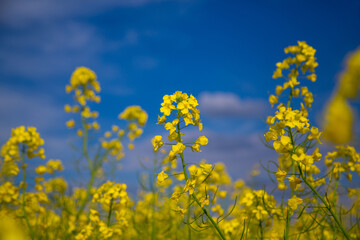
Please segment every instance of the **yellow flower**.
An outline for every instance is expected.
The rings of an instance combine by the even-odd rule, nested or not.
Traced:
[[[162,112],[165,116],[169,116],[170,115],[172,110],[175,109],[175,106],[171,104],[164,104],[163,102],[161,109],[160,107],[160,112]]]
[[[347,60],[346,64],[346,68],[342,74],[341,73],[341,77],[339,80],[339,90],[338,90],[340,95],[349,98],[354,98],[358,95],[359,91],[360,79],[360,48],[356,48],[358,49],[350,55]]]
[[[139,106],[128,106],[123,112],[119,114],[119,119],[125,119],[130,121],[134,121],[142,127],[146,124],[148,117],[147,113]]]
[[[135,146],[133,146],[135,145],[131,143],[129,144],[128,145],[129,150],[133,150]]]
[[[353,113],[351,108],[343,96],[338,95],[333,98],[327,107],[325,112],[324,123],[324,138],[336,144],[343,144],[350,141],[353,135]]]
[[[93,129],[98,130],[100,127],[101,126],[97,123],[99,122],[93,122],[92,125]]]
[[[303,200],[300,198],[296,197],[296,195],[293,195],[288,201],[288,205],[293,211],[297,209],[299,204],[303,203]]]
[[[274,72],[272,76],[273,79],[277,79],[278,78],[283,77],[282,70],[281,68],[277,68]]]
[[[267,216],[268,214],[266,210],[261,206],[256,206],[258,207],[251,212],[255,213],[256,218],[259,220],[261,220],[263,216]]]
[[[78,131],[77,129],[77,135],[80,137],[84,136],[83,135],[83,131],[79,129]]]
[[[157,177],[157,183],[160,184],[164,182],[168,177],[168,175],[163,171],[159,173]]]
[[[287,174],[287,172],[282,170],[279,168],[278,168],[276,173],[275,174],[276,177],[279,182],[283,182]]]
[[[208,139],[204,136],[199,137],[196,141],[196,143],[197,143],[201,145],[203,145],[203,146],[208,144]]]
[[[171,199],[177,201],[178,201],[181,196],[181,192],[179,192],[175,191],[172,195]]]
[[[278,189],[281,190],[286,190],[287,189],[287,185],[283,182],[279,182],[278,185]]]
[[[311,127],[311,133],[308,137],[308,140],[314,140],[314,139],[318,140],[319,143],[322,144],[320,141],[319,136],[320,138],[321,132],[319,132],[319,129],[315,127]]]
[[[217,204],[213,206],[211,210],[215,212],[220,216],[222,216],[224,212],[224,211],[221,207],[221,206]]]
[[[72,109],[70,105],[66,104],[64,107],[65,112],[69,113],[70,111],[71,113]]]
[[[315,82],[317,78],[317,75],[315,74],[311,74],[305,77],[313,82]]]
[[[208,144],[208,139],[204,136],[199,137],[197,140],[196,139],[194,146],[193,144],[191,148],[193,151],[200,152],[201,152],[200,147],[200,145],[204,145],[203,146]]]
[[[280,152],[281,153],[286,152],[292,149],[292,146],[290,137],[286,136],[281,136],[280,140],[276,141],[274,141],[273,146],[276,152]]]
[[[184,187],[183,191],[186,192],[188,191],[190,195],[194,193],[195,188],[196,180],[195,178],[189,178],[186,182],[186,183]],[[195,176],[194,174],[193,176]]]
[[[176,125],[178,121],[177,122],[174,120],[179,120],[177,119],[173,120],[175,121],[175,125],[173,121],[172,123],[169,122],[165,124],[165,129],[168,130],[169,130],[169,135],[173,134],[176,130]]]
[[[166,116],[164,115],[165,116],[160,116],[162,117],[158,116],[158,120],[157,124],[164,124],[166,120]]]
[[[200,144],[193,144],[191,147],[192,151],[201,152],[200,148]]]
[[[186,147],[181,143],[180,142],[178,143],[177,144],[172,146],[172,150],[169,153],[169,159],[171,160],[175,159],[177,154],[181,154]]]
[[[287,179],[289,179],[291,189],[296,190],[297,190],[297,189],[301,183],[301,180],[298,178],[294,176],[290,176],[292,177],[287,177]]]
[[[276,104],[278,101],[278,97],[274,95],[270,95],[269,100],[270,103],[273,108],[274,104]]]
[[[178,206],[177,205],[177,209],[175,211],[179,214],[180,214],[181,217],[184,217],[184,215],[186,212],[186,210],[181,208]]]
[[[213,166],[210,164],[200,164],[199,166],[201,167],[204,174],[209,174],[212,170]]]
[[[69,128],[73,128],[75,125],[75,121],[74,120],[70,120],[66,122],[66,126]]]
[[[110,138],[112,134],[110,131],[106,131],[104,135],[106,138]]]
[[[35,169],[35,172],[40,175],[44,175],[42,174],[46,173],[47,169],[45,166],[41,165],[39,166]]]
[[[152,139],[152,143],[153,145],[154,151],[157,151],[162,145],[163,147],[164,142],[162,140],[162,136],[158,135],[156,136]]]
[[[276,88],[275,93],[276,91],[276,95],[280,95],[283,91],[283,87],[279,85],[277,85]]]

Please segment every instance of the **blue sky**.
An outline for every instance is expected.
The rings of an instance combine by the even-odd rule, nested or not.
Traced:
[[[131,182],[135,189],[134,177],[140,170],[137,158],[152,157],[150,139],[156,134],[165,134],[165,130],[160,126],[155,125],[163,95],[179,90],[195,95],[199,100],[204,126],[204,134],[208,136],[210,143],[196,158],[205,158],[211,162],[222,161],[226,163],[233,178],[245,178],[250,168],[260,160],[274,159],[274,154],[262,145],[258,137],[266,128],[262,120],[272,112],[266,100],[277,84],[271,77],[276,63],[284,58],[283,47],[295,45],[298,40],[304,40],[316,49],[319,65],[317,69],[318,81],[307,85],[316,94],[311,121],[319,125],[320,113],[334,88],[338,74],[342,71],[344,57],[360,45],[360,1],[259,1],[175,0],[132,0],[82,1],[2,0],[0,6],[0,142],[4,143],[10,134],[10,129],[22,125],[35,125],[45,139],[48,158],[62,158],[69,172],[73,168],[68,143],[72,133],[66,129],[64,123],[69,117],[63,111],[63,105],[72,101],[71,97],[65,94],[64,89],[74,69],[79,66],[89,67],[96,72],[102,88],[102,103],[94,108],[100,111],[100,122],[105,130],[118,121],[117,116],[127,105],[140,105],[149,113],[149,119],[143,137],[136,142],[137,148],[123,161],[124,174],[121,180]]]

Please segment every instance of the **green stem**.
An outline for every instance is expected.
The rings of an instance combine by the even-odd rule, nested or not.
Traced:
[[[34,240],[34,233],[29,221],[26,211],[25,207],[26,203],[26,174],[25,155],[25,145],[22,145],[21,158],[22,168],[23,172],[22,189],[22,208],[25,220],[30,232],[31,238],[32,239]]]
[[[195,201],[202,210],[207,217],[210,221],[212,225],[216,230],[220,236],[221,239],[225,240],[225,236],[224,235],[217,224],[209,214],[207,210],[203,207],[202,207],[200,202],[194,193],[190,195],[193,197]],[[180,156],[182,160],[183,169],[186,181],[188,180],[188,177],[186,171],[184,158],[182,153],[181,152]]]
[[[90,197],[91,189],[93,185],[95,179],[96,173],[96,171],[92,171],[91,174],[91,175],[87,190],[86,195],[80,206],[79,211],[77,213],[76,217],[76,221],[78,220],[86,205]]]
[[[350,240],[351,238],[345,229],[342,225],[340,221],[330,205],[328,203],[319,193],[307,180],[304,176],[301,169],[300,165],[298,162],[298,167],[300,174],[301,177],[304,182],[321,201],[325,206],[334,219],[339,228],[340,228],[346,239]]]
[[[76,215],[76,221],[78,220],[85,207],[87,202],[88,202],[90,195],[91,189],[94,183],[97,169],[96,168],[90,158],[88,152],[88,130],[86,124],[86,119],[83,117],[81,117],[82,128],[83,130],[83,135],[82,148],[84,156],[88,162],[91,173],[90,180],[87,189],[86,195],[80,206],[79,210]]]
[[[222,240],[224,240],[226,239],[224,235],[220,229],[218,225],[213,219],[208,212],[204,207],[202,207],[200,202],[194,193],[191,195],[195,201],[202,210],[207,217],[210,221],[213,227],[215,228],[219,235]],[[180,158],[181,156],[183,170],[186,182],[188,179],[188,174],[187,176],[186,166],[184,158],[183,153],[180,153]],[[178,142],[181,142],[180,125],[178,122],[177,126],[178,138]]]
[[[290,211],[289,207],[287,207],[287,211],[286,222],[285,234],[285,238],[286,240],[289,239],[290,225],[291,214]]]
[[[156,235],[155,213],[156,207],[157,198],[156,193],[155,187],[156,179],[156,171],[158,158],[157,153],[154,160],[153,168],[152,181],[151,187],[153,199],[152,200],[152,213],[151,226],[152,224],[151,233],[151,240],[154,240]]]
[[[90,169],[94,168],[93,167],[93,164],[89,156],[88,151],[88,132],[86,120],[84,117],[81,117],[81,121],[83,130],[83,140],[82,145],[84,156],[88,162]]]
[[[188,240],[191,240],[191,228],[192,227],[188,226]],[[191,218],[190,214],[190,210],[187,212],[187,221],[190,225],[189,221],[190,223],[190,216]],[[190,209],[191,199],[190,194],[188,197],[188,203],[189,209]]]
[[[111,198],[109,209],[107,220],[107,225],[109,228],[110,224],[112,211],[112,207],[114,199],[115,198]]]
[[[291,140],[291,143],[293,148],[290,153],[290,157],[292,161],[292,166],[291,164],[292,171],[292,175],[296,174],[295,173],[295,168],[294,161],[292,158],[293,152],[294,154],[295,145],[292,133],[290,127],[286,127],[288,128],[288,133]],[[291,213],[289,207],[287,207],[286,227],[285,230],[285,238],[286,240],[289,239],[290,228],[291,220]],[[289,96],[288,107],[290,106],[292,94],[292,88]],[[293,197],[294,193],[294,189],[291,188],[291,197]]]

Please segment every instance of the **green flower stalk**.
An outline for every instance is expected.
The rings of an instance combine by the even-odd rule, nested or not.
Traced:
[[[225,239],[225,235],[221,230],[218,225],[210,215],[208,210],[204,206],[209,204],[208,194],[204,198],[200,200],[195,193],[195,189],[202,183],[200,179],[204,174],[208,176],[211,174],[212,165],[208,164],[200,164],[199,170],[195,167],[189,168],[190,174],[188,174],[184,157],[184,149],[189,148],[194,152],[201,152],[200,147],[208,144],[208,139],[204,136],[199,137],[195,142],[187,143],[183,143],[182,137],[184,134],[181,130],[192,125],[197,126],[201,132],[203,126],[200,119],[199,110],[197,109],[198,103],[195,97],[178,91],[171,95],[165,95],[160,110],[163,114],[159,119],[158,124],[162,124],[169,133],[168,139],[170,142],[174,141],[177,143],[170,143],[167,145],[172,145],[172,149],[169,153],[168,158],[169,161],[174,161],[180,156],[183,176],[186,182],[182,192],[175,192],[171,199],[177,201],[183,193],[188,193],[190,198],[188,203],[190,203],[187,210],[185,210],[178,206],[177,212],[182,215],[187,211],[188,212],[188,223],[190,228],[192,223],[189,223],[190,216],[189,214],[191,202],[195,202],[210,222],[211,226],[215,229],[221,239]],[[162,136],[158,135],[153,138],[152,142],[155,151],[156,151],[165,144],[162,139]],[[163,170],[158,176],[158,183],[160,184],[166,180],[168,176]],[[170,120],[171,116],[174,120]]]

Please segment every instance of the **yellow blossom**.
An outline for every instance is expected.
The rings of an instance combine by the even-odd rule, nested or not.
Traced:
[[[157,183],[160,184],[164,182],[168,177],[168,175],[163,171],[159,173],[157,177]]]
[[[301,184],[301,180],[298,178],[294,176],[290,176],[292,177],[287,177],[288,181],[289,179],[291,189],[296,190],[297,190],[300,184]]]
[[[69,128],[71,128],[75,127],[75,121],[74,120],[70,120],[66,122],[66,126]]]
[[[278,168],[276,173],[275,174],[276,177],[279,182],[283,182],[287,174],[287,172],[282,170],[279,168]]]
[[[304,201],[300,198],[299,198],[295,195],[293,195],[288,201],[288,205],[293,211],[297,209],[299,204],[300,204]]]
[[[35,169],[35,172],[40,175],[44,175],[42,174],[46,173],[47,169],[45,166],[41,165],[39,166]]]
[[[152,143],[153,145],[154,151],[157,151],[162,145],[163,147],[164,142],[162,140],[162,136],[158,135],[156,136],[152,139]]]
[[[278,102],[278,97],[274,95],[270,95],[269,100],[270,103],[272,107],[274,107],[272,106]]]

